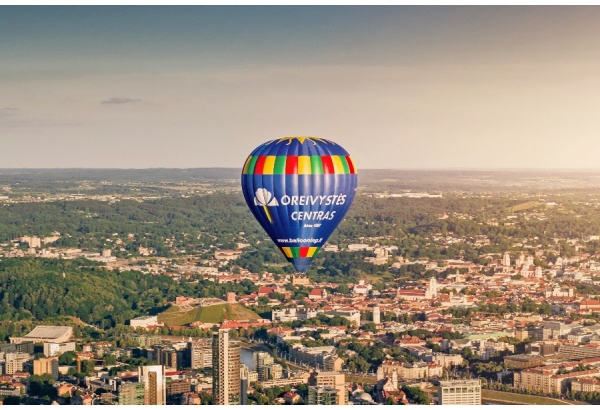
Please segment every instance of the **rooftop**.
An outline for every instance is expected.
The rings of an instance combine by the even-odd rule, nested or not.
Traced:
[[[73,328],[68,326],[36,326],[31,332],[23,337],[30,338],[39,338],[54,339],[64,337],[69,335],[73,330]]]

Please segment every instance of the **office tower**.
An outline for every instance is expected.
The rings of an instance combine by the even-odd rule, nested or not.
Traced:
[[[258,373],[260,381],[264,381],[269,380],[276,378],[281,378],[281,376],[277,377],[273,377],[271,367],[275,364],[273,356],[267,352],[259,351],[253,353],[253,357],[255,369]]]
[[[308,395],[308,405],[337,405],[341,403],[339,403],[340,391],[335,388],[327,386],[309,386]]]
[[[242,364],[240,368],[240,405],[248,405],[248,397],[249,375],[250,370],[246,365]]]
[[[26,353],[5,353],[5,374],[13,374],[16,372],[20,372],[24,370],[24,364],[30,360],[31,356]]]
[[[253,352],[253,357],[254,367],[258,372],[258,369],[262,366],[274,363],[274,359],[272,355],[270,353],[263,351],[257,351]]]
[[[164,366],[160,365],[155,365],[153,366],[143,366],[139,368],[139,381],[144,384],[144,405],[162,405],[166,404],[166,390],[165,383]]]
[[[212,348],[210,339],[199,341],[192,341],[188,342],[188,348],[190,359],[190,367],[193,369],[206,369],[212,367]]]
[[[178,365],[177,356],[177,351],[174,349],[169,348],[162,351],[161,354],[159,361],[160,364],[165,366],[166,368],[177,369]]]
[[[335,372],[319,372],[315,371],[310,374],[307,385],[317,387],[330,387],[337,390],[338,398],[338,402],[335,404],[343,405],[347,405],[347,397],[345,385],[345,376],[343,373]],[[330,394],[332,390],[320,390],[320,393],[325,394]]]
[[[50,357],[48,358],[41,358],[34,361],[34,375],[51,374],[56,381],[59,377],[58,366],[58,357]]]
[[[143,383],[124,382],[119,386],[118,399],[118,405],[144,405],[145,387]]]
[[[230,341],[229,336],[229,330],[219,330],[213,337],[212,349],[213,355],[213,402],[217,405],[229,405],[240,404],[240,348],[238,343]]]
[[[438,391],[438,404],[443,405],[449,404],[466,405],[481,405],[481,381],[478,379],[468,379],[464,380],[450,380],[440,381],[440,385]]]

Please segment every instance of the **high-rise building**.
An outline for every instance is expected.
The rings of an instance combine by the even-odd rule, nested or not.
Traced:
[[[438,389],[438,404],[443,405],[451,404],[464,405],[481,405],[481,382],[479,379],[465,380],[446,380],[440,381],[440,385]]]
[[[156,365],[152,366],[143,366],[139,368],[138,377],[140,382],[144,384],[144,405],[162,405],[166,404],[166,392],[165,379],[164,366],[160,365]]]
[[[316,387],[330,387],[337,390],[338,398],[338,402],[335,404],[343,405],[347,405],[347,397],[345,385],[345,376],[343,373],[335,372],[320,372],[314,371],[310,376],[308,380],[308,385]]]
[[[380,324],[381,322],[381,312],[379,306],[375,306],[373,309],[373,323],[376,324]]]
[[[253,354],[254,368],[258,371],[260,367],[274,363],[274,359],[272,355],[270,353],[263,351],[255,351]]]
[[[240,345],[236,342],[230,341],[229,336],[229,330],[220,330],[213,335],[212,351],[213,355],[213,402],[217,405],[229,405],[240,404]]]
[[[340,404],[339,402],[340,392],[338,389],[328,386],[309,386],[308,393],[308,405],[336,405]]]
[[[34,360],[33,367],[34,375],[51,374],[56,381],[59,377],[58,366],[58,357],[49,357],[47,358],[41,358]]]
[[[19,372],[23,371],[23,367],[26,362],[30,360],[31,356],[26,353],[5,353],[5,374],[14,374],[15,372]]]
[[[168,348],[164,345],[160,344],[157,344],[152,346],[151,354],[151,358],[148,359],[157,364],[163,364],[161,363],[162,357],[162,352]]]
[[[283,377],[283,370],[281,365],[276,363],[270,363],[272,364],[263,365],[258,368],[258,377],[260,381],[264,381],[280,379]]]
[[[272,366],[275,365],[273,356],[267,352],[262,351],[258,351],[253,353],[254,366],[258,374],[259,381],[265,381],[274,379],[282,377],[274,377],[274,372],[277,373],[277,369],[272,370]]]
[[[240,405],[248,405],[248,390],[250,374],[250,370],[246,365],[242,364],[240,368]]]
[[[206,369],[212,367],[212,347],[210,342],[210,338],[205,340],[197,341],[192,341],[188,342],[188,348],[190,359],[190,367],[193,369]]]
[[[144,383],[123,382],[119,387],[118,398],[118,405],[144,405],[145,388]]]
[[[161,352],[161,356],[159,361],[161,365],[165,366],[167,368],[177,369],[178,365],[177,355],[177,351],[174,349],[169,348],[167,349],[166,349]]]

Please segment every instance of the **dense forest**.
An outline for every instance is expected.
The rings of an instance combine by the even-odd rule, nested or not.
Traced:
[[[48,236],[57,231],[61,233],[61,238],[51,246],[72,247],[98,252],[109,247],[117,257],[135,253],[139,246],[155,248],[157,256],[172,256],[186,254],[210,256],[212,246],[228,249],[235,248],[237,242],[246,242],[253,246],[248,254],[240,262],[240,266],[256,271],[271,264],[284,263],[284,259],[251,215],[241,195],[234,193],[217,193],[187,198],[166,198],[146,201],[124,200],[113,203],[98,201],[66,201],[7,204],[0,207],[0,242],[6,242],[25,235]],[[412,258],[424,257],[434,260],[462,257],[467,260],[478,261],[481,254],[502,252],[512,249],[515,242],[526,240],[529,245],[550,245],[554,238],[576,238],[600,234],[600,217],[597,198],[586,195],[582,198],[551,197],[542,201],[532,201],[501,195],[485,197],[450,194],[442,198],[375,198],[365,195],[358,195],[349,213],[328,242],[344,246],[353,242],[360,242],[367,238],[376,238],[381,245],[397,245],[402,256]],[[465,239],[447,246],[432,240],[435,235],[449,236]],[[488,245],[476,247],[475,240],[481,234],[489,239]],[[563,243],[560,248],[565,252],[573,252],[568,244]],[[117,237],[124,243],[117,247],[113,241]],[[594,252],[599,247],[597,242],[589,244]],[[547,206],[545,201],[556,201],[557,206]],[[319,274],[318,265],[310,273]],[[353,266],[361,270],[366,267]]]
[[[68,261],[37,258],[19,258],[0,261],[0,321],[9,320],[42,320],[58,317],[75,317],[89,324],[108,329],[139,315],[155,313],[166,308],[179,295],[202,297],[224,297],[227,292],[235,292],[239,294],[248,294],[257,289],[251,281],[244,281],[238,284],[218,284],[203,279],[196,283],[178,282],[167,276],[155,275],[147,275],[134,271],[119,272],[107,270],[83,259]]]

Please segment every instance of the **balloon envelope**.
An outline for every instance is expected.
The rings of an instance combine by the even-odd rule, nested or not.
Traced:
[[[306,272],[313,258],[346,214],[355,196],[357,181],[356,169],[350,155],[340,145],[324,139],[312,137],[286,137],[267,142],[256,148],[246,160],[242,173],[241,181],[244,197],[253,214],[274,242],[298,272]]]

